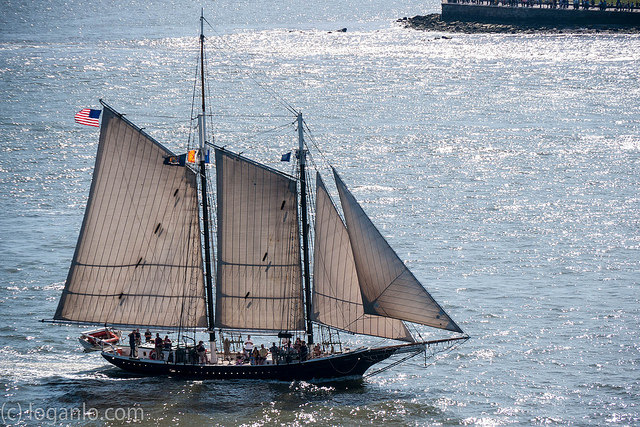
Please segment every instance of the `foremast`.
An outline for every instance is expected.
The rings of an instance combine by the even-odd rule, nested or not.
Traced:
[[[297,118],[299,147],[298,154],[299,160],[301,195],[300,205],[301,206],[303,249],[303,272],[305,303],[305,311],[306,331],[308,338],[308,345],[314,344],[313,335],[313,329],[311,309],[312,309],[311,297],[310,278],[309,240],[308,235],[309,228],[308,219],[307,199],[306,194],[306,152],[304,148],[304,138],[302,114],[298,113]]]
[[[200,40],[200,63],[201,85],[201,111],[198,115],[199,145],[199,155],[201,187],[202,211],[204,238],[204,270],[205,278],[209,337],[212,358],[214,362],[216,358],[214,323],[213,292],[211,256],[209,222],[209,210],[207,192],[206,159],[205,153],[207,152],[206,143],[205,79],[204,56],[204,11],[202,8],[200,20],[201,25]]]

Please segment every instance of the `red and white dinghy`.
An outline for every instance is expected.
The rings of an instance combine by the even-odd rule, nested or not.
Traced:
[[[115,345],[119,343],[121,336],[121,331],[118,331],[108,328],[99,329],[83,332],[78,339],[84,350],[86,352],[103,350],[103,347]]]

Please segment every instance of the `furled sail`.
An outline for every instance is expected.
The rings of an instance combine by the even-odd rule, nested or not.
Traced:
[[[98,323],[168,327],[207,327],[196,179],[195,173],[188,167],[165,164],[165,158],[173,154],[105,104],[98,150],[90,193],[77,246],[62,296],[54,318],[58,320]]]
[[[312,320],[340,329],[359,334],[363,334],[413,342],[413,339],[402,321],[380,316],[365,314],[354,261],[347,230],[330,198],[319,174],[316,176],[316,213],[314,259],[314,276]]]
[[[338,175],[334,169],[334,175],[344,213],[362,295],[365,314],[375,314],[457,332],[463,332],[456,323],[451,319],[411,273],[376,228]]]
[[[280,331],[304,329],[299,229],[296,181],[282,173],[224,150],[216,149],[216,159],[218,207],[218,258],[215,319],[216,327]]]

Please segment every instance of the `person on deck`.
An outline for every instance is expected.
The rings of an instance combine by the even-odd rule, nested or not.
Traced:
[[[228,338],[226,336],[223,342],[223,350],[224,360],[231,360],[230,357],[230,342]]]
[[[291,345],[290,341],[287,341],[286,346],[287,347],[283,347],[283,350],[286,364],[291,363],[293,357],[293,353],[295,353],[295,351],[293,347],[291,347]]]
[[[292,359],[300,359],[300,355],[301,347],[302,343],[299,337],[298,337],[295,342],[292,348]]]
[[[156,333],[156,337],[154,342],[155,346],[155,351],[156,359],[162,359],[163,340],[162,339],[159,335],[159,333]]]
[[[274,364],[278,364],[279,362],[279,348],[277,347],[275,342],[273,342],[272,345],[269,350],[271,352],[272,356],[272,360]]]
[[[237,354],[236,359],[235,365],[243,365],[244,361],[243,362],[243,358],[241,354]]]
[[[305,341],[302,341],[301,344],[299,353],[300,357],[300,361],[305,361],[307,360],[308,352],[308,348]]]
[[[172,343],[168,336],[169,335],[166,335],[163,341],[163,349],[166,350],[171,350],[171,347]]]
[[[152,334],[149,329],[147,329],[144,334],[145,338],[145,342],[147,343],[151,342],[152,338]]]
[[[129,335],[130,355],[131,358],[135,358],[137,357],[137,353],[136,346],[137,345],[136,338],[136,332],[137,331],[133,330],[132,331]]]
[[[268,351],[264,346],[264,344],[261,344],[261,348],[259,350],[259,365],[264,365],[266,361],[268,353]]]
[[[253,342],[251,341],[251,337],[252,336],[248,335],[247,339],[244,344],[243,349],[246,358],[250,357],[251,354],[253,350],[254,346]]]
[[[197,356],[198,354],[199,363],[204,364],[206,364],[206,349],[205,349],[203,341],[199,341],[198,345],[196,348]]]

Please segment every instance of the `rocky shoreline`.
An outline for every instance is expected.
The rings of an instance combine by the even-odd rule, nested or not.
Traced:
[[[635,34],[640,33],[640,28],[621,27],[609,25],[593,25],[584,27],[574,26],[535,26],[517,25],[454,21],[449,22],[442,19],[440,14],[430,14],[425,16],[404,17],[397,21],[406,27],[426,31],[435,31],[457,33],[504,33],[508,34],[529,33],[545,33],[556,34],[569,33],[573,34],[614,33],[631,33]]]

